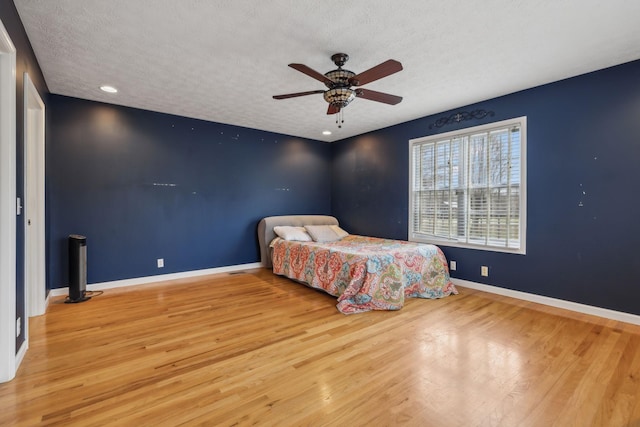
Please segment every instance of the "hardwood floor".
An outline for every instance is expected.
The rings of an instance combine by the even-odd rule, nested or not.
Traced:
[[[63,298],[52,300],[46,315],[30,319],[30,348],[14,381],[0,385],[0,426],[71,425],[161,426],[200,425],[358,426],[362,425],[461,426],[640,426],[640,327],[574,313],[462,288],[460,294],[439,300],[409,300],[401,311],[343,315],[336,310],[334,298],[260,269],[238,274],[226,274],[160,284],[114,289],[81,304],[63,304]]]

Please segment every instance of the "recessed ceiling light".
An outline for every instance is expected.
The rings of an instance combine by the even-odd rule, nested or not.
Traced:
[[[100,87],[101,90],[108,93],[117,93],[118,91],[115,87],[107,85],[104,85]]]
[[[330,135],[333,133],[330,131],[326,130],[321,133],[324,135]]]

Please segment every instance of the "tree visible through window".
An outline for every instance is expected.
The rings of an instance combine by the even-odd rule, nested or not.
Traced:
[[[409,240],[424,241],[445,245],[470,247],[520,253],[525,253],[526,196],[526,117],[520,118],[410,141],[411,172],[410,177],[410,209]]]

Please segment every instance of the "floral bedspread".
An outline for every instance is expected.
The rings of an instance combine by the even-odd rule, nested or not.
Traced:
[[[277,239],[273,245],[273,270],[275,274],[282,275],[304,283],[314,288],[321,289],[338,298],[337,308],[342,313],[349,314],[375,310],[397,310],[403,307],[405,297],[439,298],[458,293],[450,278],[446,259],[439,247],[432,245],[354,235],[350,235],[338,241],[327,243],[288,241]]]

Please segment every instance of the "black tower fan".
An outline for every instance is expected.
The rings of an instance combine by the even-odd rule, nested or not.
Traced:
[[[69,295],[65,302],[68,303],[76,303],[88,300],[90,297],[86,296],[87,272],[87,256],[86,237],[78,235],[70,235],[68,239],[69,261]]]

